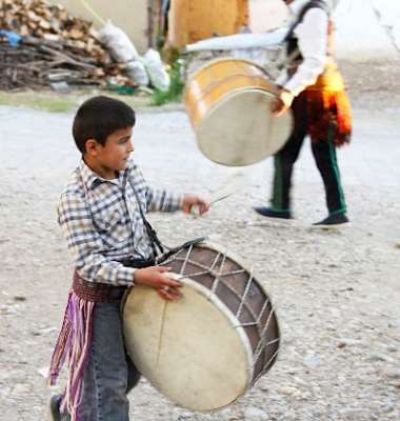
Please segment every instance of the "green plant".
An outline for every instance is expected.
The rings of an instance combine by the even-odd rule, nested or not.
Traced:
[[[153,105],[158,106],[165,104],[169,102],[179,102],[181,98],[183,92],[184,86],[184,81],[182,80],[181,71],[182,65],[180,60],[178,58],[171,66],[169,70],[170,81],[170,85],[168,91],[163,91],[156,89],[154,90],[152,100]]]

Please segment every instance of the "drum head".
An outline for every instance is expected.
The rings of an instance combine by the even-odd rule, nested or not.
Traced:
[[[185,284],[182,288],[183,299],[177,302],[167,302],[159,297],[155,290],[144,286],[135,286],[128,295],[123,310],[125,340],[128,353],[140,372],[164,395],[182,407],[197,411],[215,410],[231,403],[245,392],[252,378],[251,359],[251,349],[247,338],[240,326],[234,328],[234,322],[224,304],[206,288],[188,279],[180,280]]]
[[[232,92],[220,101],[215,107],[208,111],[196,130],[198,145],[201,151],[211,160],[217,163],[229,166],[243,166],[256,163],[277,152],[284,144],[290,136],[292,128],[292,116],[290,111],[279,117],[273,116],[270,110],[271,101],[274,97],[272,93],[258,89],[241,89]]]

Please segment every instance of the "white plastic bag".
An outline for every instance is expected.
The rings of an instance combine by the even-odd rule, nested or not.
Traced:
[[[135,47],[129,38],[123,30],[117,27],[110,22],[108,22],[99,32],[100,39],[106,46],[112,56],[116,61],[126,63],[126,72],[129,78],[141,86],[147,86],[149,83],[149,78],[145,68]]]
[[[137,83],[138,85],[143,86],[148,86],[149,84],[149,77],[147,73],[146,69],[144,65],[141,61],[139,58],[138,60],[132,61],[126,64],[126,71],[129,78]]]
[[[142,59],[149,76],[151,82],[154,87],[162,91],[168,91],[170,84],[170,76],[166,71],[162,62],[160,54],[154,49],[149,49],[145,54]]]
[[[127,62],[138,59],[139,55],[135,47],[129,38],[123,30],[119,28],[114,25],[109,21],[104,27],[99,30],[100,41],[104,43],[109,50],[111,54],[115,60],[123,62]]]

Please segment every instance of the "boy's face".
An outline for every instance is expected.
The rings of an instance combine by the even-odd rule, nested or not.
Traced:
[[[97,174],[106,179],[112,179],[116,177],[118,172],[126,168],[130,154],[132,153],[134,149],[131,138],[132,136],[133,127],[126,128],[117,130],[108,136],[104,146],[92,139],[89,139],[86,144],[86,149],[85,160],[87,163]]]

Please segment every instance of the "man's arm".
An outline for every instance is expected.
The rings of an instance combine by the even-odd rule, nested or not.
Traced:
[[[284,79],[282,73],[276,83],[282,86],[276,100],[272,105],[272,110],[275,115],[281,115],[290,108],[294,98],[309,86],[313,84],[322,72],[326,63],[327,57],[327,46],[328,16],[326,12],[319,8],[312,8],[304,15],[303,22],[296,32],[300,52],[303,58],[303,62],[299,66],[297,70],[292,77]]]
[[[302,62],[295,73],[282,87],[289,92],[295,97],[310,85],[314,84],[317,78],[322,72],[326,63],[327,55],[327,45],[328,17],[327,12],[320,8],[311,8],[305,15],[296,33],[298,37],[298,44],[300,52],[303,58]]]

